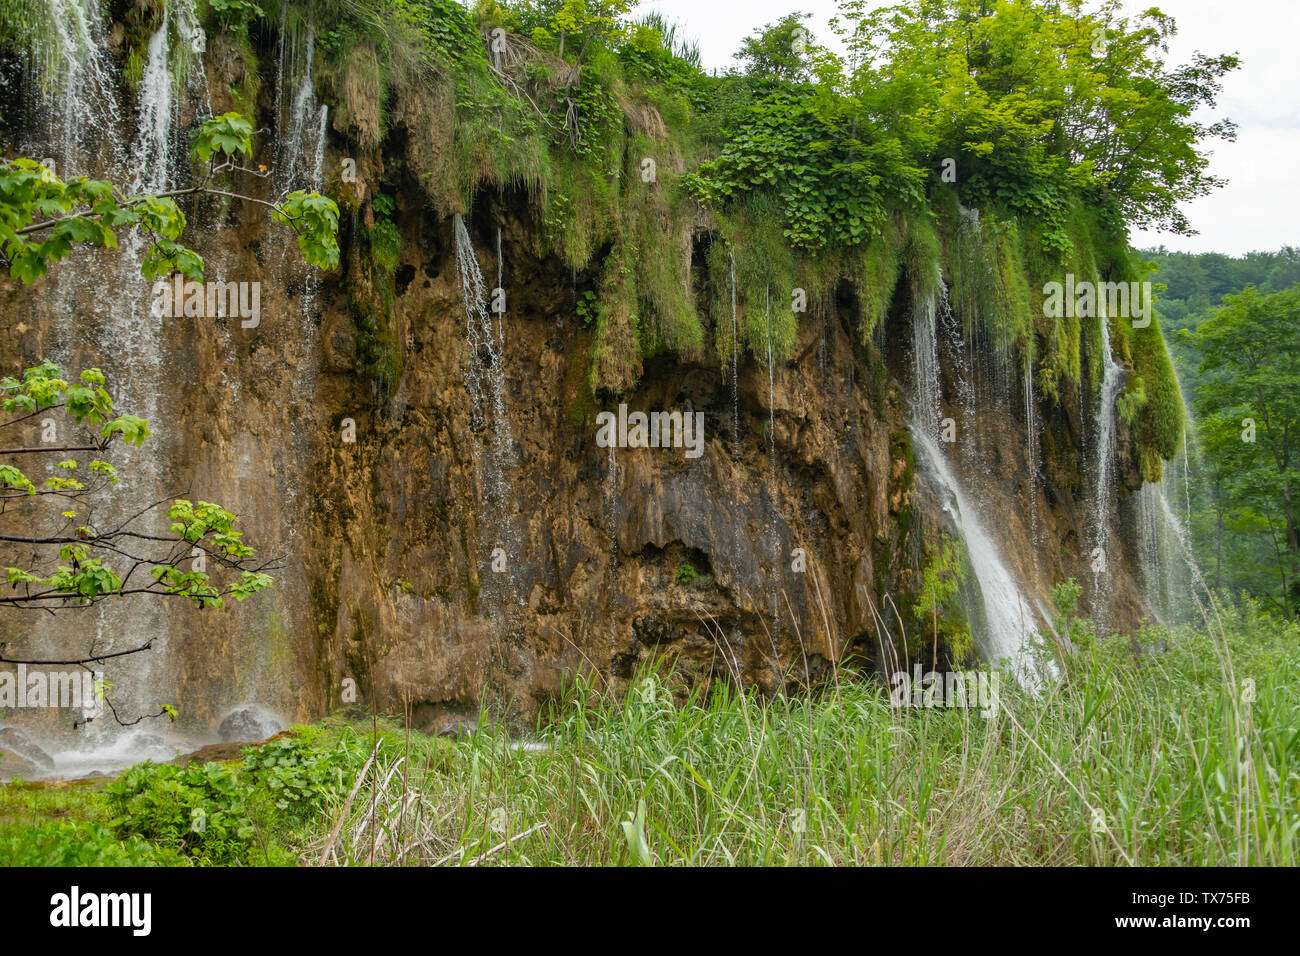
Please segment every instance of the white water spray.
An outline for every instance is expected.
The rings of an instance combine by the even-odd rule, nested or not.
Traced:
[[[914,444],[927,471],[937,483],[944,498],[944,509],[952,518],[966,547],[979,589],[983,614],[982,628],[971,622],[987,660],[1008,663],[1020,686],[1037,691],[1046,677],[1055,678],[1058,672],[1053,661],[1035,653],[1041,641],[1034,613],[1004,562],[975,505],[968,498],[953,473],[940,446],[919,423],[911,428]]]
[[[937,323],[939,308],[939,297],[932,293],[914,307],[912,326],[912,344],[916,403],[913,414],[920,431],[933,440],[939,440],[942,415]],[[937,280],[939,289],[944,287],[940,276]]]
[[[1034,574],[1037,579],[1039,572],[1040,553],[1046,548],[1046,536],[1041,513],[1042,476],[1039,464],[1040,446],[1039,423],[1036,413],[1036,397],[1033,379],[1032,363],[1026,363],[1023,378],[1026,438],[1026,460],[1029,477],[1030,519],[1030,533],[1032,545]]]
[[[1088,518],[1088,553],[1084,556],[1093,569],[1093,616],[1099,627],[1103,627],[1108,616],[1110,595],[1110,571],[1108,565],[1109,534],[1114,482],[1114,454],[1116,435],[1115,415],[1117,398],[1124,383],[1124,370],[1112,357],[1108,318],[1101,316],[1103,375],[1095,420],[1093,443],[1093,493]]]
[[[486,284],[462,216],[456,215],[453,223],[455,255],[466,319],[466,343],[469,364],[467,387],[471,397],[471,427],[479,437],[487,435],[484,453],[474,446],[484,500],[482,516],[484,532],[496,534],[511,560],[507,567],[512,567],[519,554],[508,507],[513,498],[511,481],[507,473],[513,453],[513,439],[507,404],[503,343],[494,328],[488,305]]]
[[[739,358],[737,304],[737,293],[734,251],[730,254],[730,291],[732,344],[731,389],[733,420],[732,438],[733,452],[734,459],[739,441],[738,392],[738,370]]]
[[[107,51],[108,44],[106,19],[98,0],[46,0],[43,6],[48,30],[35,42],[33,51],[38,82],[49,111],[51,144],[57,152],[61,165],[57,172],[65,178],[70,174],[95,172],[96,158],[110,171],[114,171],[121,156],[115,150],[120,117],[113,66]]]

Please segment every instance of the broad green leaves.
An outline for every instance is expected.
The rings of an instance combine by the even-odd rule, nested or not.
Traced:
[[[24,491],[33,496],[36,492],[35,485],[17,468],[8,464],[0,466],[0,486],[9,489]]]
[[[825,246],[852,246],[878,235],[888,204],[920,202],[924,197],[925,171],[905,158],[899,142],[877,130],[856,132],[846,103],[810,93],[774,92],[750,109],[748,116],[717,158],[704,164],[685,180],[689,189],[706,202],[724,203],[753,190],[769,190],[780,198],[786,217],[785,236],[792,246],[815,249]]]
[[[294,231],[305,260],[310,264],[323,269],[331,269],[337,267],[339,260],[339,249],[337,241],[337,232],[339,209],[334,201],[315,192],[296,191],[289,194],[275,214],[276,221],[289,225]]]
[[[118,230],[137,228],[171,244],[170,260],[178,257],[177,244],[172,241],[185,229],[186,218],[172,198],[149,196],[128,198],[119,194],[111,183],[79,177],[65,182],[33,160],[20,158],[0,163],[0,247],[10,264],[10,275],[28,285],[47,272],[49,264],[66,258],[76,246],[116,248]],[[160,268],[167,258],[151,252],[150,256]],[[184,264],[192,271],[196,256],[191,252]],[[198,276],[201,280],[201,259]]]
[[[134,519],[119,527],[96,528],[94,522],[72,529],[78,505],[94,494],[108,492],[120,481],[112,463],[97,458],[89,460],[87,482],[76,477],[81,465],[75,458],[62,458],[39,488],[16,465],[0,464],[0,495],[16,508],[19,502],[50,503],[46,515],[63,527],[48,537],[31,537],[36,550],[32,568],[7,567],[4,572],[9,592],[5,604],[54,610],[69,603],[86,605],[106,596],[139,593],[182,596],[202,608],[221,607],[227,594],[241,601],[272,584],[270,576],[241,564],[256,552],[242,540],[235,515],[210,502],[173,499],[167,510],[170,538],[151,528],[137,532],[131,526]],[[150,437],[148,423],[136,415],[116,413],[101,370],[85,369],[76,381],[67,380],[58,366],[48,360],[25,370],[21,378],[0,378],[0,408],[16,417],[0,424],[0,431],[47,410],[61,408],[73,422],[97,428],[100,449],[108,449],[116,436],[137,447]],[[201,553],[229,572],[222,583],[206,569],[206,561],[193,560]],[[39,570],[41,545],[58,557],[53,569]],[[47,524],[33,518],[30,533],[36,536]],[[51,443],[47,451],[60,454],[74,449]],[[40,454],[42,446],[25,450],[28,454]]]
[[[227,177],[233,172],[248,172],[237,165],[241,158],[252,158],[254,130],[250,122],[235,112],[204,120],[194,138],[192,158],[208,167],[194,186],[164,195],[126,195],[109,182],[77,177],[66,182],[29,157],[0,162],[0,251],[8,261],[11,276],[28,285],[47,273],[49,265],[66,258],[77,247],[116,248],[120,231],[138,230],[153,240],[141,260],[141,274],[148,279],[164,278],[178,272],[194,283],[204,281],[203,257],[179,241],[188,221],[174,198],[208,192],[245,199],[249,198],[209,183],[213,176]],[[326,270],[338,266],[338,208],[332,200],[315,193],[296,192],[273,206],[275,220],[291,226],[307,263]]]
[[[118,433],[129,443],[140,445],[149,434],[145,421],[133,415],[116,415],[111,397],[104,387],[105,377],[99,369],[83,370],[78,383],[70,383],[64,379],[58,366],[46,359],[40,365],[25,369],[21,380],[10,377],[0,378],[0,410],[8,412],[34,412],[61,406],[78,424],[101,425],[100,434],[105,440]],[[91,469],[112,475],[111,465],[95,461]]]
[[[220,160],[233,159],[238,156],[251,157],[253,150],[252,138],[253,132],[252,124],[237,113],[228,112],[204,121],[195,137],[192,150],[194,157],[201,162],[208,162],[215,156]]]
[[[120,434],[124,442],[138,446],[142,445],[150,433],[145,420],[132,415],[121,415],[105,426],[102,433],[105,438],[109,438],[116,434]]]
[[[1155,8],[1121,20],[1117,1],[1104,0],[1093,15],[1078,2],[1052,4],[1020,0],[938,0],[876,9],[866,0],[842,0],[838,29],[851,53],[849,70],[824,50],[810,46],[796,14],[747,39],[741,53],[748,75],[721,80],[720,87],[744,83],[755,92],[756,106],[729,121],[721,153],[686,180],[697,198],[724,204],[751,190],[769,190],[778,195],[787,212],[786,237],[792,244],[812,249],[856,244],[875,235],[885,211],[915,204],[946,159],[956,164],[955,186],[968,207],[994,206],[1037,220],[1042,251],[1057,259],[1068,253],[1068,210],[1076,198],[1131,225],[1158,225],[1185,232],[1189,225],[1177,206],[1211,190],[1219,182],[1206,174],[1208,138],[1232,138],[1232,123],[1200,124],[1191,118],[1201,106],[1214,106],[1221,77],[1238,66],[1235,57],[1196,57],[1190,65],[1170,71],[1162,48],[1175,26]]]

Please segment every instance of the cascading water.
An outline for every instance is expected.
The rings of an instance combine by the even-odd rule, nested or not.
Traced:
[[[317,99],[314,84],[315,33],[311,27],[291,29],[287,23],[287,3],[282,9],[279,50],[279,70],[274,107],[277,125],[276,166],[272,180],[278,196],[297,190],[319,191],[323,188],[325,152],[328,127],[328,106]],[[314,324],[312,308],[320,281],[314,269],[302,267],[302,296],[299,312],[304,333],[310,340],[314,338]],[[279,238],[279,264],[285,268],[300,268],[295,259],[298,254],[296,244],[287,235]],[[290,88],[293,92],[287,103],[285,94]]]
[[[915,306],[912,325],[912,344],[916,398],[913,416],[920,430],[928,437],[937,441],[940,434],[940,424],[942,417],[938,339],[938,297],[932,293]],[[940,288],[943,280],[938,278]]]
[[[1035,577],[1039,575],[1039,554],[1046,548],[1046,537],[1041,514],[1042,475],[1039,463],[1040,448],[1039,424],[1036,412],[1037,405],[1031,363],[1027,363],[1023,376],[1026,438],[1026,460],[1029,477],[1030,519],[1030,533],[1033,546],[1033,566]]]
[[[309,26],[302,37],[297,30],[289,37],[287,54],[285,50],[284,24],[282,20],[280,77],[275,107],[278,120],[276,187],[279,194],[298,189],[319,189],[322,181],[323,152],[327,127],[328,107],[317,99],[314,86],[314,63],[315,33]],[[284,91],[289,84],[294,88],[287,111],[284,105]]]
[[[163,22],[150,39],[146,64],[140,83],[136,141],[131,155],[136,177],[134,185],[137,192],[155,192],[167,190],[172,169],[171,155],[172,151],[171,134],[174,109],[173,98],[173,82],[170,67],[169,17],[165,12]]]
[[[162,22],[148,42],[146,63],[138,89],[137,132],[131,155],[131,169],[135,190],[146,192],[164,191],[177,185],[181,174],[174,133],[178,109],[177,92],[190,91],[195,84],[201,87],[206,105],[207,85],[201,59],[192,46],[201,34],[192,0],[175,0],[165,6]],[[210,114],[210,106],[205,106],[205,113]]]
[[[731,370],[732,432],[733,459],[738,452],[739,434],[738,389],[739,344],[738,339],[737,294],[734,251],[730,255],[730,294],[731,316],[732,357]]]
[[[202,55],[205,44],[192,0],[169,0],[161,24],[150,39],[132,113],[122,113],[112,96],[117,81],[102,51],[107,45],[98,2],[50,1],[53,38],[38,54],[50,103],[51,142],[68,144],[59,173],[90,172],[112,177],[135,190],[153,192],[184,186],[190,168],[178,123],[188,114],[199,120],[212,113]],[[130,476],[132,494],[122,505],[153,501],[178,490],[163,480],[169,453],[171,417],[161,412],[168,342],[177,323],[152,314],[152,283],[141,279],[139,268],[148,240],[132,234],[99,270],[62,270],[51,276],[52,293],[69,306],[54,310],[70,318],[59,322],[57,359],[67,366],[91,353],[109,377],[118,407],[148,419],[154,437],[142,448],[119,446],[115,453],[119,470]],[[113,661],[105,676],[115,684],[111,696],[124,721],[155,712],[159,701],[172,699],[177,679],[169,645],[175,607],[168,602],[142,600],[100,604],[87,621],[96,652],[113,653],[153,639],[153,650]],[[50,743],[57,765],[73,768],[104,760],[115,765],[158,754],[159,742],[170,728],[122,729],[109,716],[95,721],[78,737]],[[312,151],[293,164],[320,183],[324,157],[324,113],[319,111],[315,135],[307,137]],[[275,678],[268,668],[252,667],[237,693],[252,692],[254,699],[276,699],[275,688],[265,695],[249,685]],[[287,592],[302,575],[287,570],[267,599],[283,609],[293,605]],[[257,280],[263,276],[224,276],[219,255],[208,255],[207,272],[210,278]],[[304,358],[315,357],[314,342],[295,336]],[[150,522],[166,527],[166,517],[156,512],[144,517],[146,533]],[[40,645],[57,646],[58,634],[36,635]],[[95,518],[110,522],[115,504],[111,502]],[[284,485],[292,498],[297,481],[290,473]],[[282,550],[283,542],[265,542],[266,551]],[[78,165],[78,151],[97,160]],[[82,280],[88,272],[97,276],[93,285]],[[240,376],[226,378],[235,391]],[[311,362],[292,362],[301,370]]]
[[[1144,595],[1159,624],[1171,625],[1188,620],[1191,616],[1188,598],[1193,595],[1199,572],[1191,562],[1191,551],[1186,529],[1170,500],[1166,477],[1158,483],[1144,483],[1138,495],[1138,540]]]
[[[963,343],[949,310],[946,289],[940,275],[933,294],[920,302],[913,311],[912,342],[915,401],[909,429],[920,460],[936,484],[948,512],[966,548],[979,591],[979,607],[967,607],[968,617],[986,658],[992,662],[1007,661],[1021,686],[1036,691],[1045,678],[1056,674],[1055,664],[1045,658],[1040,661],[1034,651],[1040,640],[1036,617],[988,531],[977,497],[959,482],[942,448],[940,424],[942,417],[939,353],[940,320],[942,316],[945,339],[953,350],[964,405],[974,403],[973,377],[965,364]],[[979,454],[973,429],[968,429],[963,439],[973,455]]]
[[[48,26],[34,42],[29,89],[43,97],[23,151],[53,161],[60,177],[83,173],[116,180],[128,190],[160,191],[185,185],[191,170],[180,124],[212,115],[202,54],[205,45],[192,0],[168,0],[160,27],[149,40],[132,110],[122,110],[116,92],[123,86],[108,55],[107,13],[99,0],[45,0]],[[93,364],[105,369],[118,409],[147,418],[154,437],[141,448],[116,444],[113,457],[131,492],[96,505],[92,520],[102,525],[176,491],[173,474],[176,417],[161,405],[169,387],[162,370],[177,367],[180,323],[151,314],[152,285],[138,270],[147,245],[143,237],[129,236],[110,254],[78,249],[73,255],[82,261],[51,270],[42,299],[54,332],[46,353],[72,374]],[[59,773],[116,767],[147,757],[164,760],[175,753],[168,736],[206,733],[208,729],[187,722],[190,710],[177,695],[182,677],[171,638],[185,609],[172,602],[141,598],[100,603],[76,629],[34,623],[25,634],[41,652],[115,653],[152,641],[152,650],[107,662],[105,677],[114,684],[109,696],[125,722],[156,712],[161,701],[180,704],[181,720],[176,726],[150,722],[123,729],[107,714],[77,732],[62,726],[41,734]],[[294,85],[293,110],[277,116],[277,146],[290,126],[296,144],[272,175],[295,188],[320,188],[323,182],[328,112],[311,91],[309,37],[292,45],[297,54],[280,63],[279,73]],[[284,619],[306,595],[290,593],[305,579],[294,542],[261,539],[258,550],[268,554],[290,552],[290,564],[261,603],[257,626]],[[269,657],[251,661],[233,687],[223,689],[231,701],[271,702],[285,698],[283,677]],[[286,363],[300,370],[300,381],[314,373],[318,351],[309,317],[314,278],[309,275],[301,301],[305,336],[288,327]],[[205,249],[205,223],[192,225],[194,243],[205,254],[208,277],[236,281],[273,279],[266,271],[226,275],[222,251]],[[223,323],[220,336],[284,335],[284,326],[266,317],[256,332]],[[141,532],[166,531],[166,516],[156,510],[141,517]],[[283,488],[292,499],[303,479],[291,466],[283,475]],[[305,270],[291,237],[283,244],[294,256],[279,267]],[[248,610],[230,607],[233,629],[249,626]],[[222,379],[236,393],[242,376],[233,368]],[[305,463],[308,429],[294,433]],[[250,473],[222,476],[239,482],[259,480],[250,464]],[[207,496],[206,479],[200,474],[191,496]],[[295,392],[309,402],[315,388],[309,381]],[[286,527],[301,526],[301,516],[289,512]],[[241,511],[238,495],[223,502]]]
[[[618,481],[617,442],[610,442],[608,449],[606,477],[603,484],[602,494],[605,513],[606,525],[610,538],[610,562],[609,567],[611,571],[616,567],[618,555],[618,536],[619,514]]]
[[[769,380],[769,411],[768,428],[769,464],[768,495],[770,506],[768,522],[768,546],[772,570],[771,588],[769,597],[773,624],[771,638],[774,642],[779,629],[779,580],[784,564],[780,550],[777,507],[775,493],[777,481],[775,429],[775,402],[773,337],[770,286],[765,290],[766,352]]]
[[[192,94],[197,90],[202,92],[202,112],[204,116],[212,116],[209,86],[201,54],[206,47],[206,38],[199,23],[195,0],[168,0],[166,13],[174,13],[179,54],[173,71],[178,81],[182,81],[186,90]]]
[[[33,44],[37,81],[46,102],[50,144],[62,166],[56,171],[61,175],[93,172],[97,156],[105,168],[115,169],[121,159],[115,148],[120,112],[115,92],[115,76],[109,55],[105,17],[98,0],[45,0],[46,31]]]
[[[160,500],[172,490],[162,485],[169,438],[166,419],[158,414],[165,357],[163,318],[152,313],[152,283],[141,279],[140,266],[150,241],[135,231],[120,246],[120,296],[107,295],[119,303],[83,330],[113,381],[117,404],[149,420],[154,437],[142,448],[120,448],[118,466],[132,477],[133,492],[150,501]],[[179,0],[166,6],[161,24],[149,41],[146,64],[137,92],[136,127],[127,168],[109,170],[116,178],[129,178],[133,191],[159,192],[179,186],[189,166],[183,151],[176,149],[175,130],[180,102],[176,94],[191,91],[191,78],[202,75],[201,59],[191,53],[198,28],[192,0]],[[169,613],[158,601],[128,607],[112,602],[96,607],[96,647],[111,651],[138,644],[140,634],[154,635],[154,651],[124,658],[111,668],[115,702],[125,719],[156,709],[158,689],[171,685],[167,641]],[[141,748],[167,747],[158,733],[143,734],[115,727],[110,719],[95,722],[76,746],[55,756],[71,767],[85,760],[140,758]],[[100,140],[100,147],[123,140],[116,126]],[[108,507],[120,520],[128,517],[118,505]],[[166,519],[157,511],[147,520],[165,525]]]
[[[459,213],[453,223],[455,255],[466,319],[466,342],[469,364],[467,387],[471,397],[471,427],[480,439],[487,433],[486,447],[481,454],[477,444],[473,445],[484,501],[480,521],[485,533],[497,535],[496,547],[503,547],[507,556],[507,568],[513,568],[519,557],[518,545],[510,517],[509,504],[513,499],[512,486],[508,473],[514,444],[507,406],[503,343],[494,327],[488,305],[486,285],[469,234]]]
[[[913,443],[928,474],[935,480],[944,499],[944,510],[952,519],[965,545],[980,593],[982,615],[971,615],[973,630],[987,659],[991,662],[1007,662],[1020,685],[1030,690],[1039,690],[1045,678],[1057,676],[1055,663],[1034,653],[1041,640],[1034,613],[1004,562],[975,505],[967,497],[952,471],[940,446],[919,423],[911,427]],[[983,626],[975,626],[977,619]]]
[[[1108,319],[1103,315],[1100,320],[1101,329],[1103,372],[1093,435],[1093,494],[1088,516],[1087,560],[1093,569],[1092,611],[1094,620],[1100,629],[1104,629],[1110,602],[1108,559],[1110,516],[1113,495],[1114,473],[1114,452],[1116,436],[1115,412],[1117,399],[1124,382],[1124,370],[1112,357]]]

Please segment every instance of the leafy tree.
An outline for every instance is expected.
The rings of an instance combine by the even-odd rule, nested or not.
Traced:
[[[101,519],[99,503],[115,494],[120,478],[110,458],[116,440],[139,447],[151,436],[146,421],[136,416],[117,412],[100,369],[86,369],[75,382],[64,378],[58,366],[48,360],[15,377],[0,378],[0,409],[10,416],[0,424],[0,436],[13,436],[38,419],[44,429],[55,423],[48,415],[58,409],[90,435],[73,444],[17,444],[0,448],[0,455],[12,459],[39,456],[59,459],[47,478],[33,477],[15,464],[0,464],[0,514],[10,516],[5,528],[21,527],[23,533],[2,533],[0,539],[25,556],[20,566],[4,567],[8,593],[0,594],[0,608],[53,610],[91,607],[110,597],[144,595],[185,598],[200,608],[220,608],[228,596],[241,601],[271,584],[267,562],[253,564],[254,549],[243,542],[235,516],[215,504],[174,496],[146,505],[122,519]],[[148,515],[164,509],[169,523],[165,534],[143,524]],[[147,649],[151,642],[106,656],[117,657]],[[105,658],[92,654],[75,660],[43,663],[81,663]],[[0,662],[20,662],[6,655],[0,644]]]
[[[1234,56],[1196,57],[1190,65],[1169,68],[1160,54],[1175,22],[1153,9],[1132,20],[1117,18],[1118,0],[1105,0],[1098,13],[1086,13],[1080,0],[1050,3],[1039,0],[931,0],[874,10],[866,0],[841,0],[841,15],[832,23],[850,50],[847,64],[813,46],[802,56],[795,45],[803,16],[794,13],[746,40],[739,55],[759,96],[729,132],[718,156],[703,163],[687,184],[702,201],[724,205],[758,189],[775,192],[786,208],[788,240],[809,249],[855,245],[879,234],[891,209],[919,205],[947,159],[955,161],[956,185],[966,205],[995,207],[1039,223],[1042,251],[1057,258],[1073,249],[1068,212],[1076,198],[1117,222],[1191,231],[1178,206],[1220,185],[1207,171],[1206,139],[1233,137],[1230,121],[1203,124],[1192,118],[1200,107],[1214,105],[1222,75],[1238,66]]]
[[[1266,296],[1251,288],[1230,297],[1188,337],[1201,357],[1202,382],[1195,402],[1200,421],[1200,438],[1210,464],[1212,481],[1227,517],[1243,528],[1253,526],[1265,529],[1274,551],[1273,572],[1280,587],[1283,605],[1291,613],[1300,612],[1300,286]]]
[[[614,40],[622,36],[627,28],[623,20],[633,4],[631,0],[562,0],[554,16],[554,29],[560,39],[560,52],[563,56],[565,40],[571,36],[582,41],[569,81],[571,84],[591,43],[597,39]]]
[[[252,158],[252,125],[238,114],[228,113],[205,120],[194,139],[193,156],[203,169],[195,185],[156,194],[125,195],[112,183],[80,176],[65,182],[34,160],[25,157],[0,163],[0,248],[10,264],[10,275],[28,284],[46,273],[49,264],[67,257],[75,245],[115,248],[119,232],[138,229],[154,240],[142,258],[141,273],[151,280],[178,271],[194,282],[203,282],[203,258],[177,241],[188,222],[175,199],[200,194],[216,195],[268,206],[277,221],[290,227],[308,264],[327,269],[338,266],[337,224],[339,211],[334,201],[315,192],[294,191],[274,203],[231,190],[229,180],[239,173],[265,178],[265,166],[255,170],[240,165],[240,157]]]
[[[1228,119],[1206,125],[1193,118],[1200,107],[1215,105],[1222,75],[1238,67],[1237,57],[1196,55],[1190,64],[1169,68],[1162,54],[1177,25],[1154,7],[1131,19],[1118,17],[1120,0],[1105,0],[1096,13],[1085,12],[1083,1],[1003,0],[932,0],[873,10],[867,0],[843,0],[836,26],[845,36],[854,65],[848,88],[879,111],[897,131],[913,126],[910,141],[934,140],[936,155],[959,159],[961,189],[971,205],[995,201],[1030,215],[1059,219],[1063,214],[1062,193],[1078,188],[1111,205],[1127,224],[1193,231],[1178,205],[1205,194],[1222,183],[1207,173],[1208,154],[1201,145],[1206,139],[1235,137],[1235,127]]]
[[[180,597],[202,608],[220,608],[229,596],[241,601],[271,585],[272,562],[256,562],[233,515],[217,504],[175,495],[121,511],[125,518],[110,518],[101,503],[114,494],[120,478],[109,454],[116,439],[139,447],[151,436],[145,419],[116,411],[101,370],[87,368],[73,381],[49,360],[25,370],[20,378],[0,378],[0,410],[11,416],[0,424],[0,436],[16,435],[60,408],[76,427],[91,431],[79,444],[17,443],[0,448],[0,515],[8,515],[0,541],[10,546],[12,563],[4,567],[6,590],[0,594],[0,609],[60,612],[89,608],[109,598]],[[206,120],[194,138],[193,157],[201,171],[195,185],[163,193],[128,195],[109,182],[76,177],[65,182],[36,161],[24,157],[0,163],[0,247],[14,277],[29,285],[78,245],[114,248],[120,232],[138,229],[154,240],[142,258],[141,272],[148,279],[179,272],[196,283],[203,280],[203,258],[179,241],[187,222],[176,199],[205,193],[263,205],[294,232],[306,262],[324,269],[338,266],[337,205],[315,192],[296,191],[270,202],[233,190],[235,176],[266,177],[266,167],[246,168],[240,160],[252,158],[253,126],[237,114],[229,113]],[[55,660],[10,655],[8,642],[0,642],[0,663],[83,665],[147,651],[152,639],[137,646],[108,654],[91,647],[84,656]],[[41,456],[60,459],[43,479],[13,462]],[[168,519],[165,533],[148,522],[160,511]],[[176,714],[165,705],[156,716]]]
[[[750,77],[785,82],[796,82],[808,79],[810,62],[807,55],[812,36],[803,23],[811,14],[794,11],[773,24],[769,24],[757,33],[745,38],[740,49],[733,57],[744,64],[746,74]]]

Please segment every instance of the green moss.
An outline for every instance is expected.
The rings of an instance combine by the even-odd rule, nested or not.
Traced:
[[[864,344],[869,342],[873,333],[886,316],[902,273],[903,255],[903,240],[897,218],[890,217],[883,226],[881,235],[854,248],[849,261],[846,278],[853,284],[858,297],[860,316],[858,328],[859,340]]]
[[[915,309],[928,302],[935,300],[940,293],[942,253],[936,218],[927,210],[906,215],[906,238],[903,255],[905,269]]]
[[[630,263],[627,249],[621,246],[615,248],[606,260],[599,288],[595,337],[592,345],[589,384],[592,393],[610,392],[620,394],[630,390],[641,373],[640,350],[638,335],[640,321],[638,309],[639,303],[635,270]]]
[[[389,196],[381,193],[376,195],[372,201],[372,211],[374,215],[374,225],[366,233],[370,255],[373,262],[381,271],[391,278],[395,272],[399,261],[401,246],[401,235],[390,217],[394,209],[394,200]]]
[[[1027,206],[990,191],[977,215],[961,208],[956,189],[898,190],[860,210],[866,231],[843,243],[806,244],[789,214],[807,180],[753,176],[701,204],[693,190],[702,163],[719,158],[752,114],[756,93],[742,85],[714,81],[648,45],[593,43],[575,77],[545,30],[550,14],[491,2],[469,10],[452,0],[422,0],[419,15],[378,23],[355,5],[289,3],[285,29],[290,40],[312,26],[320,49],[318,83],[337,94],[336,115],[379,115],[379,142],[355,144],[385,176],[390,194],[416,180],[439,213],[467,212],[481,190],[525,195],[534,215],[533,252],[583,273],[598,269],[584,387],[571,389],[571,417],[584,416],[601,399],[633,388],[648,358],[661,353],[696,359],[710,344],[724,366],[737,345],[761,364],[788,361],[797,340],[801,304],[820,318],[842,286],[857,296],[857,341],[866,346],[885,319],[905,276],[913,305],[932,300],[946,274],[953,307],[968,333],[978,329],[994,349],[1016,356],[1048,403],[1101,380],[1101,324],[1090,319],[1044,316],[1042,286],[1071,272],[1081,281],[1138,279],[1122,216],[1056,188],[1041,206]],[[366,231],[367,271],[353,297],[361,362],[380,385],[388,388],[401,374],[401,353],[391,321],[391,276],[400,259],[401,238],[392,217],[377,209],[373,228]],[[1163,343],[1136,350],[1124,323],[1111,322],[1114,354],[1135,367],[1121,410],[1137,428],[1147,475],[1178,430],[1167,423],[1182,405],[1166,381]],[[509,30],[511,51],[505,75],[494,69],[482,37],[498,24]],[[223,35],[250,61],[250,83],[257,79],[245,26]],[[709,229],[704,271],[693,270],[694,243]],[[732,334],[733,257],[738,343]],[[398,121],[406,133],[383,139]]]
[[[911,608],[914,616],[913,637],[907,642],[909,653],[918,653],[937,642],[947,649],[953,663],[959,664],[975,659],[975,646],[970,626],[961,603],[960,595],[969,575],[969,560],[961,543],[942,532],[935,544],[927,545],[922,564],[922,580]]]
[[[798,316],[792,309],[794,290],[800,288],[795,254],[781,234],[778,200],[766,193],[756,193],[735,204],[729,215],[720,217],[720,231],[734,255],[741,344],[761,364],[766,366],[769,346],[773,361],[782,361],[789,357],[796,337]]]
[[[1132,351],[1135,375],[1140,381],[1139,387],[1145,393],[1145,401],[1133,414],[1133,428],[1143,479],[1153,482],[1159,481],[1163,472],[1162,460],[1172,460],[1180,452],[1186,411],[1166,344],[1157,324],[1153,321],[1147,328],[1132,328]]]
[[[698,356],[703,350],[703,330],[693,294],[690,270],[692,246],[690,213],[684,196],[676,187],[672,164],[653,160],[656,151],[663,161],[663,147],[642,136],[632,136],[629,143],[623,223],[623,239],[628,245],[629,261],[634,262],[642,321],[638,331],[639,357],[644,358],[665,350],[689,357]],[[644,165],[647,160],[655,162],[653,179],[647,181],[651,168]]]
[[[977,327],[983,328],[994,347],[1008,353],[1019,350],[1024,367],[1031,367],[1036,357],[1037,341],[1034,332],[1035,303],[1024,255],[1024,239],[1014,217],[1005,217],[995,208],[962,212],[952,192],[939,192],[935,199],[946,261],[951,278],[950,297],[954,312],[961,321],[969,338]]]

